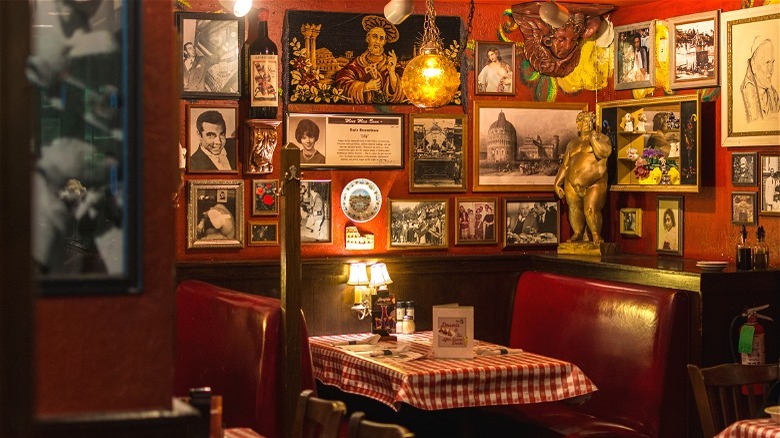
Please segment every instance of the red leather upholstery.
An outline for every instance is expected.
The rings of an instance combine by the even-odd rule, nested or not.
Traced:
[[[589,400],[579,405],[562,402],[512,406],[514,413],[527,420],[540,423],[567,436],[619,436],[680,437],[687,435],[688,381],[685,372],[688,361],[689,325],[689,301],[686,293],[668,289],[648,287],[529,271],[522,274],[517,284],[513,310],[510,346],[574,362],[599,388]]]
[[[177,336],[174,388],[176,395],[185,396],[192,387],[210,386],[213,393],[223,396],[223,421],[227,427],[249,427],[267,437],[281,437],[283,425],[278,421],[281,396],[280,388],[282,339],[281,334],[281,307],[278,299],[237,292],[199,281],[188,280],[180,283],[177,289]],[[305,389],[314,389],[314,384],[308,340],[304,321],[302,345],[302,384]]]

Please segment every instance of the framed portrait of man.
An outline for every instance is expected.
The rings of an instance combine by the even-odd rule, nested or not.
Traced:
[[[614,31],[614,82],[614,86],[616,90],[654,87],[655,83],[655,20],[622,26],[615,26]]]
[[[742,153],[734,152],[732,155],[732,176],[731,180],[733,186],[755,186],[757,182],[756,174],[757,162],[757,153],[753,152],[749,153]]]
[[[236,104],[227,105],[205,104],[189,104],[187,108],[187,172],[192,173],[238,173],[237,164],[237,118],[238,108]]]

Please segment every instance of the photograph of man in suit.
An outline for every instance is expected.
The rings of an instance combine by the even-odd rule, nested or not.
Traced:
[[[226,123],[222,113],[216,110],[203,111],[197,118],[196,126],[199,142],[197,150],[189,157],[189,171],[205,172],[236,171],[236,149],[235,138],[226,138]]]

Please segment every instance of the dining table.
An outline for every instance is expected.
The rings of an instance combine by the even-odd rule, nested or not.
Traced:
[[[780,423],[770,418],[762,418],[758,419],[748,419],[736,421],[715,436],[715,438],[780,438]]]
[[[431,341],[433,332],[426,331],[412,334],[397,334],[394,340],[383,340],[370,345],[365,342],[372,335],[364,333],[309,337],[314,377],[322,383],[334,386],[345,392],[364,396],[378,401],[396,411],[405,404],[424,410],[434,410],[546,402],[583,397],[597,390],[596,385],[573,363],[479,340],[474,341],[474,358],[448,359],[433,357]]]

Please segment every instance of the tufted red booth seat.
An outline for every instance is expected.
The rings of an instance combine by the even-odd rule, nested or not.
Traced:
[[[521,274],[516,287],[509,346],[574,362],[600,388],[584,403],[560,402],[508,406],[512,416],[570,437],[683,437],[687,435],[688,385],[687,375],[689,327],[689,298],[687,293],[673,290],[530,271]]]
[[[283,424],[280,420],[280,380],[285,375],[281,369],[282,335],[282,313],[279,299],[237,292],[199,281],[189,280],[180,283],[177,289],[177,343],[176,347],[174,389],[177,396],[187,395],[189,388],[207,386],[212,387],[212,393],[223,396],[223,421],[227,427],[249,427],[268,438],[281,437]],[[305,321],[302,333],[302,386],[306,389],[314,389],[314,384]]]

